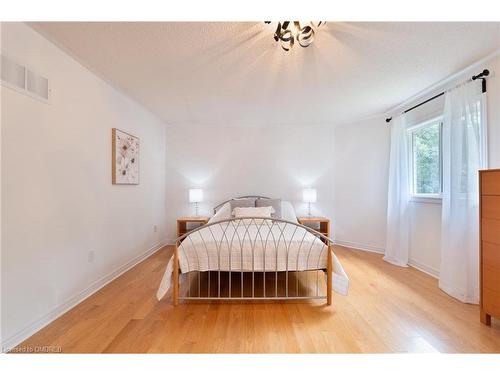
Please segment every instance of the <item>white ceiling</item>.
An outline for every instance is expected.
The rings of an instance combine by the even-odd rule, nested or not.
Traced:
[[[329,23],[317,32],[315,42],[306,49],[297,46],[290,52],[283,51],[273,40],[275,24],[267,25],[262,22],[244,23],[186,22],[178,23],[108,22],[100,23],[50,22],[29,24],[96,73],[144,105],[170,125],[208,125],[250,126],[338,124],[352,121],[383,112],[431,85],[473,63],[500,47],[500,23]]]

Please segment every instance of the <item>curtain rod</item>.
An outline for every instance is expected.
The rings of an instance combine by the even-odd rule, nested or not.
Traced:
[[[486,89],[486,78],[489,74],[490,73],[488,69],[484,69],[482,72],[477,75],[472,75],[471,80],[475,81],[473,80],[481,79],[482,81],[482,91],[484,94],[487,90]],[[419,103],[412,107],[402,112],[402,113],[406,113],[411,111],[445,94],[446,90],[424,101]],[[392,117],[390,117],[385,120],[388,124],[392,119]]]

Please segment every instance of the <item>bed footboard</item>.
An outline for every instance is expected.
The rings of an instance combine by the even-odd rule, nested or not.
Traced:
[[[173,260],[173,303],[176,307],[183,300],[294,300],[325,299],[327,305],[332,305],[333,261],[333,241],[329,238],[309,227],[294,222],[278,219],[265,219],[253,217],[243,219],[237,218],[229,219],[203,225],[178,238],[174,249]],[[183,277],[184,281],[180,283],[182,264],[185,268]]]
[[[174,250],[173,259],[174,263],[173,274],[173,302],[174,306],[177,306],[179,301],[179,288],[180,290],[179,281],[179,258],[177,242],[176,242]]]

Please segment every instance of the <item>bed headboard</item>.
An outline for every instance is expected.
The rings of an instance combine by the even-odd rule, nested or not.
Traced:
[[[271,198],[263,196],[253,195],[249,195],[245,196],[241,196],[232,198],[221,203],[214,207],[213,210],[214,214],[225,204],[233,200],[238,199],[252,198],[261,199],[271,199]]]

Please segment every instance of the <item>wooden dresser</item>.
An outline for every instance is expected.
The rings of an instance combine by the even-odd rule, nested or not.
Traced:
[[[489,325],[491,324],[491,316],[500,317],[500,169],[480,171],[480,180],[479,184],[480,196],[480,298],[480,318],[482,323]]]

